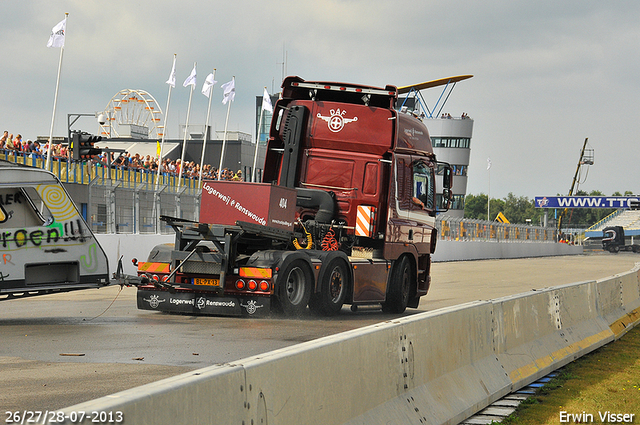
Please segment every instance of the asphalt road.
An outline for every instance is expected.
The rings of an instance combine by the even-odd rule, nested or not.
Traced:
[[[108,287],[101,289],[0,302],[0,412],[20,410],[55,410],[188,371],[215,364],[224,363],[284,347],[395,318],[376,309],[366,308],[354,313],[345,307],[341,315],[330,319],[307,316],[295,320],[278,317],[255,319],[171,315],[136,309],[135,288]],[[640,255],[629,253],[598,253],[589,255],[543,258],[440,263],[433,263],[431,291],[422,301],[418,310],[406,310],[408,315],[477,300],[486,300],[552,286],[602,278],[630,270],[640,259]]]

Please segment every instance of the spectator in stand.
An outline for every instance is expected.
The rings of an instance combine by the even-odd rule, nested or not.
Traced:
[[[160,167],[160,172],[176,174],[182,172],[183,177],[197,180],[200,176],[200,165],[192,161],[182,162],[180,158],[174,161],[168,158],[160,159],[148,155],[142,156],[138,153],[132,155],[128,151],[116,157],[112,152],[109,164],[121,167],[126,167],[156,173]],[[6,129],[0,138],[0,150],[6,150],[9,154],[25,156],[32,155],[35,159],[35,155],[40,155],[45,159],[51,146],[51,157],[59,161],[68,161],[72,159],[72,151],[65,145],[46,142],[42,145],[37,141],[28,140],[24,142],[20,133],[15,138]],[[217,179],[219,171],[208,164],[202,164],[202,179]],[[241,169],[235,174],[227,168],[223,168],[221,176],[221,180],[232,180],[239,181],[243,180]],[[107,155],[105,151],[98,157],[93,158],[93,162],[102,163],[107,163]]]
[[[13,140],[13,134],[9,134],[9,135],[7,139],[7,143],[6,145],[7,149],[14,150],[15,150],[15,146]]]
[[[52,155],[57,158],[62,158],[62,148],[60,144],[53,144],[52,147]]]
[[[19,152],[23,151],[23,145],[22,147],[23,141],[22,143],[22,138],[21,134],[17,134],[13,142],[15,150]]]

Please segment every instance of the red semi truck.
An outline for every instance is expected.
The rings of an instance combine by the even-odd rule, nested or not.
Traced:
[[[412,114],[401,113],[395,109],[398,91],[393,85],[380,88],[361,85],[304,81],[298,77],[288,77],[283,81],[281,98],[275,105],[267,149],[262,183],[204,181],[199,222],[162,217],[176,232],[175,244],[155,247],[146,262],[138,262],[138,273],[144,284],[138,287],[137,303],[140,309],[196,314],[261,315],[275,308],[289,315],[298,315],[307,308],[322,315],[337,314],[346,303],[354,310],[361,305],[379,304],[385,312],[401,313],[408,307],[416,308],[430,286],[431,254],[435,252],[437,237],[435,218],[437,213],[448,209],[451,198],[451,166],[436,161],[426,126]]]

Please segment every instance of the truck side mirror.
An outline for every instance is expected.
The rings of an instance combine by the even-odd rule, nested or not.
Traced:
[[[450,189],[444,188],[443,192],[441,200],[442,200],[442,204],[439,209],[438,211],[443,212],[449,210],[451,206],[452,200],[452,192]]]
[[[438,162],[438,168],[439,172],[442,176],[442,192],[441,201],[439,206],[437,212],[445,212],[450,209],[453,197],[453,194],[451,189],[453,182],[452,178],[453,176],[452,168],[450,164],[443,162]]]
[[[449,163],[440,163],[443,167],[443,188],[446,189],[451,189],[453,184],[452,177],[452,169]]]

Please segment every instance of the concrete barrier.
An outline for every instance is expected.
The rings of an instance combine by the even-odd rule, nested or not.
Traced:
[[[635,268],[630,271],[597,281],[598,303],[598,307],[599,313],[609,325],[614,334],[616,339],[620,338],[630,329],[640,322],[640,266],[637,264]]]
[[[132,258],[136,258],[141,261],[146,261],[148,255],[153,247],[159,244],[175,242],[175,234],[164,235],[160,234],[95,234],[96,238],[102,247],[106,254],[109,262],[109,269],[111,273],[116,271],[118,259],[123,256],[123,271],[125,274],[136,275],[137,269],[131,262]]]
[[[511,381],[514,389],[523,387],[581,356],[613,340],[615,336],[606,322],[597,312],[595,282],[584,282],[493,300],[496,326],[494,337],[495,341],[495,352]]]
[[[583,254],[583,246],[549,242],[507,242],[485,241],[468,241],[438,240],[436,250],[431,259],[436,262],[443,261],[461,261],[470,260],[493,259],[524,258],[547,256],[572,255],[578,255]]]
[[[458,261],[488,259],[527,258],[532,257],[569,255],[578,255],[583,254],[583,247],[557,243],[545,242],[509,242],[475,241],[456,241],[438,240],[436,252],[432,257],[432,261]],[[131,265],[131,259],[135,257],[140,261],[144,261],[153,247],[160,243],[175,243],[175,234],[95,234],[97,239],[107,255],[111,272],[115,272],[118,258],[123,255],[124,274],[136,274],[136,268]]]
[[[222,366],[213,366],[162,380],[152,384],[142,386],[87,402],[65,410],[67,420],[63,421],[53,418],[53,423],[76,424],[107,423],[117,423],[141,425],[180,424],[208,425],[213,424],[242,424],[245,419],[246,391],[244,369],[240,366],[224,365]],[[89,412],[104,412],[106,420],[91,416]],[[87,412],[86,417],[72,416],[78,412]]]
[[[158,425],[182,423],[199,424],[336,424],[456,424],[509,392],[520,388],[546,374],[618,337],[623,331],[637,325],[640,300],[639,273],[637,267],[630,272],[598,281],[581,282],[488,301],[480,301],[406,317],[316,340],[224,365],[210,367],[63,409],[67,414],[79,411],[122,412],[126,423]],[[90,423],[91,417],[82,422],[73,419],[73,423]]]
[[[388,401],[351,420],[346,424],[405,424],[409,423],[432,424],[456,424],[509,392],[512,385],[493,352],[493,310],[491,302],[476,302],[401,319],[402,332],[399,336],[399,352],[404,384],[396,394],[388,393]]]

